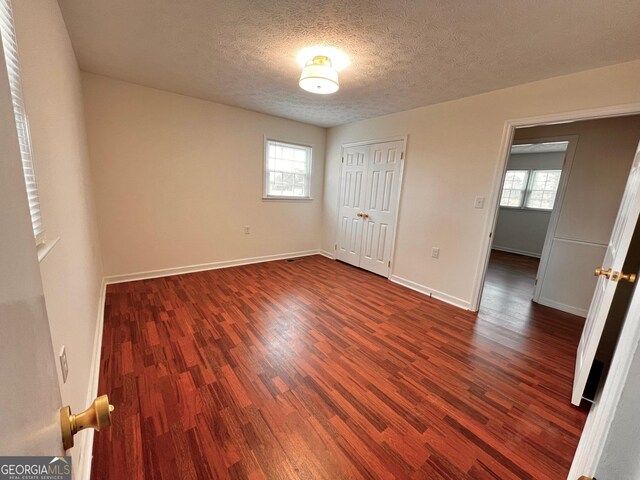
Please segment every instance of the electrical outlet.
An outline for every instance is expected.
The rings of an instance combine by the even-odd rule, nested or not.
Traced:
[[[440,249],[437,247],[433,247],[432,250],[431,256],[436,259],[439,258]]]
[[[480,209],[484,208],[485,197],[479,196],[475,198],[474,208],[475,207],[476,209]]]
[[[245,235],[249,235],[251,233],[250,228],[250,226],[249,225],[245,225],[243,228],[243,231]]]
[[[66,383],[69,369],[68,364],[66,351],[66,347],[62,346],[59,357],[60,361],[61,369],[62,373],[63,383]]]

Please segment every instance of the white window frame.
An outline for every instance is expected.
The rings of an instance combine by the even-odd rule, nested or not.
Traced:
[[[551,212],[553,209],[557,196],[558,190],[560,186],[562,174],[562,169],[553,168],[549,169],[531,169],[530,174],[529,183],[527,187],[527,194],[524,200],[523,208],[530,210],[539,210]],[[534,190],[533,187],[534,182],[536,173],[540,173],[541,172],[559,172],[558,183],[555,190],[553,200],[553,204],[551,208],[534,207],[528,206],[529,201]],[[545,192],[550,190],[541,190]]]
[[[281,200],[308,201],[313,199],[312,194],[313,158],[313,147],[310,145],[283,140],[280,140],[275,138],[265,137],[264,142],[263,186],[263,200]],[[303,196],[273,195],[269,195],[269,175],[270,171],[268,167],[269,153],[269,145],[272,143],[280,144],[282,145],[305,149],[307,153],[306,189],[307,195]]]
[[[552,212],[555,206],[555,202],[557,199],[557,195],[561,185],[563,170],[558,168],[530,169],[525,169],[522,168],[518,169],[507,169],[505,172],[505,177],[507,172],[512,171],[527,171],[527,179],[521,204],[517,206],[498,205],[503,209],[522,210],[526,210],[548,212]],[[528,207],[527,204],[529,198],[532,192],[533,180],[536,172],[549,172],[552,171],[560,171],[560,177],[554,199],[554,207],[550,208]],[[504,190],[504,178],[503,180],[500,192],[500,198],[502,198],[502,193]]]
[[[12,10],[11,0],[0,0],[0,33],[9,81],[16,127],[18,138],[24,178],[27,192],[32,226],[36,245],[39,249],[44,246],[46,240],[34,165],[29,125],[25,104],[21,78],[17,42]]]
[[[500,192],[500,203],[502,200],[502,195],[505,189],[506,176],[507,176],[509,172],[526,172],[525,185],[523,189],[521,189],[522,194],[521,203],[519,206],[505,205],[500,205],[501,208],[521,209],[525,203],[527,195],[531,173],[531,169],[524,169],[507,169],[505,173],[505,177],[503,178],[501,191]],[[516,190],[511,188],[508,190]]]

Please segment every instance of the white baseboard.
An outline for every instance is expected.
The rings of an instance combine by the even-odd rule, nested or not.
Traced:
[[[557,302],[544,297],[540,297],[537,302],[542,305],[549,307],[569,313],[575,315],[586,318],[588,311],[587,309],[572,306]]]
[[[98,395],[101,350],[104,321],[104,316],[107,282],[103,279],[100,289],[97,317],[93,345],[93,351],[87,399],[85,405],[89,406]],[[89,480],[91,471],[94,429],[89,429],[79,433],[80,438],[77,444],[80,449],[79,470],[75,478],[81,480]]]
[[[335,255],[327,251],[323,250],[319,250],[318,253],[319,254],[327,258],[334,260],[336,259]]]
[[[461,299],[427,287],[398,276],[392,275],[389,280],[400,285],[450,304],[469,311],[470,306],[469,302]]]
[[[202,264],[181,267],[177,267],[120,275],[107,276],[105,279],[106,284],[111,284],[170,276],[204,271],[245,265],[299,257],[322,254],[321,250],[309,250],[305,251],[288,253],[224,261]]]
[[[541,253],[533,252],[522,250],[514,249],[507,247],[492,245],[492,250],[503,251],[503,252],[512,253],[520,255],[538,258],[541,258]]]

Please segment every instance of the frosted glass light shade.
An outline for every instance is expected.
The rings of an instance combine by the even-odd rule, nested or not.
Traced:
[[[338,72],[332,67],[330,58],[323,56],[315,56],[312,60],[308,61],[303,70],[299,82],[299,86],[303,89],[309,92],[319,94],[328,94],[335,93],[339,88]]]

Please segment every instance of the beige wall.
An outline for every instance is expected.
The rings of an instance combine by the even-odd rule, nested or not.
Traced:
[[[502,161],[500,154],[506,121],[593,108],[640,102],[640,61],[613,66],[546,80],[332,128],[328,132],[325,185],[323,249],[333,251],[335,233],[337,194],[341,145],[350,142],[407,134],[409,138],[393,270],[393,274],[458,305],[468,306],[475,296],[477,280],[484,265],[485,252],[484,245],[487,240],[499,184],[498,171]],[[485,209],[474,209],[475,196],[487,196]],[[440,259],[430,258],[431,246],[440,247]]]
[[[536,127],[516,130],[515,138],[521,140],[548,137],[577,136],[577,143],[572,166],[568,176],[568,181],[549,255],[549,263],[543,278],[538,279],[541,284],[540,303],[580,315],[586,315],[595,287],[597,278],[593,276],[593,269],[602,263],[636,149],[640,140],[640,115]]]
[[[640,116],[636,115],[627,117],[613,118],[519,129],[515,133],[515,140],[574,135],[578,136],[576,149],[558,221],[556,235],[565,238],[606,245],[609,240],[624,188],[640,137]]]
[[[90,74],[82,74],[88,133],[105,273],[109,276],[319,249],[320,244],[324,153],[326,129],[297,122],[144,87]],[[271,138],[312,145],[313,149],[312,201],[263,201],[264,135]],[[251,225],[251,235],[243,235],[243,225]]]
[[[102,275],[102,271],[95,219],[83,114],[80,74],[57,2],[53,0],[31,0],[13,2],[26,108],[29,116],[35,166],[44,224],[48,240],[60,236],[60,241],[40,264],[43,285],[63,403],[71,405],[73,410],[83,410],[86,406]],[[69,378],[63,385],[57,356],[62,345],[66,345],[69,367]],[[76,463],[78,451],[72,451]]]

